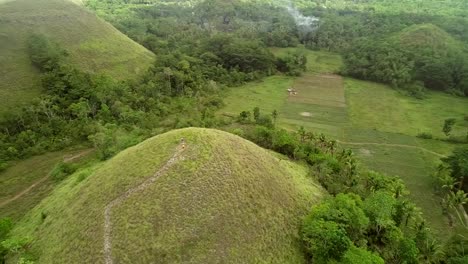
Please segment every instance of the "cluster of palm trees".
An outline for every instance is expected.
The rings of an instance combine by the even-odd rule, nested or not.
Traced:
[[[464,192],[461,188],[461,183],[457,182],[455,178],[451,176],[450,169],[447,165],[443,164],[438,167],[438,169],[434,176],[434,186],[437,193],[442,197],[441,204],[443,209],[443,213],[448,217],[450,225],[453,226],[454,224],[454,219],[457,219],[459,224],[464,227],[468,229],[468,216],[463,206],[468,203],[468,194]]]

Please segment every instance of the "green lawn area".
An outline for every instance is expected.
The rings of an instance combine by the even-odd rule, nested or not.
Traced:
[[[430,91],[426,99],[420,100],[407,96],[385,85],[327,74],[340,68],[340,60],[338,55],[325,52],[308,51],[309,72],[295,79],[282,76],[271,76],[260,82],[230,89],[225,98],[226,106],[220,112],[227,112],[234,116],[245,110],[252,110],[256,105],[263,111],[270,114],[273,109],[279,110],[278,126],[294,131],[301,126],[313,131],[324,133],[338,140],[355,151],[362,163],[372,169],[390,175],[398,175],[405,181],[413,199],[431,223],[431,227],[441,235],[446,234],[447,220],[443,216],[437,199],[432,192],[430,175],[439,162],[440,156],[449,154],[456,145],[443,141],[416,138],[417,133],[429,132],[438,138],[446,138],[441,131],[445,118],[457,118],[457,123],[452,134],[459,136],[467,135],[468,122],[463,119],[468,112],[468,99]],[[288,96],[286,90],[291,86],[299,92],[296,96]],[[280,56],[293,49],[272,49],[275,54]],[[312,70],[318,68],[318,73]]]

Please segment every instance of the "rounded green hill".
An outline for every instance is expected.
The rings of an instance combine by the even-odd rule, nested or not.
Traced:
[[[94,73],[104,73],[119,79],[130,77],[135,74],[144,72],[152,62],[154,55],[143,47],[130,39],[112,26],[81,6],[69,0],[13,0],[0,3],[0,114],[32,99],[40,94],[40,80],[38,72],[30,62],[27,50],[27,39],[32,33],[42,34],[61,45],[70,55],[70,62],[82,70]]]
[[[38,263],[106,263],[149,263],[301,263],[305,261],[300,242],[299,229],[301,218],[323,195],[322,189],[307,177],[307,168],[289,161],[235,135],[213,129],[189,128],[169,132],[155,137],[124,151],[95,169],[83,180],[83,172],[76,173],[33,210],[19,224],[12,234],[19,237],[31,236],[31,251],[38,259]]]
[[[442,56],[452,55],[458,52],[463,52],[463,44],[454,38],[444,30],[432,24],[417,24],[409,27],[398,33],[394,38],[398,43],[414,52],[422,53],[421,49],[427,53]]]

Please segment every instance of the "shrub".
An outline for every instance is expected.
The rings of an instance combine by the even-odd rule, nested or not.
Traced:
[[[63,162],[59,162],[54,168],[51,173],[52,178],[56,180],[56,181],[60,181],[64,179],[76,171],[76,167],[72,164]]]
[[[1,172],[7,169],[8,165],[8,163],[4,161],[0,161],[0,172]]]
[[[233,130],[232,133],[241,137],[245,136],[244,135],[244,131],[240,128],[237,128]]]
[[[433,135],[430,133],[426,132],[422,132],[417,135],[418,138],[427,139],[433,139]]]
[[[259,125],[264,126],[269,128],[273,128],[274,126],[273,121],[271,117],[267,115],[261,115],[256,119],[256,123]]]
[[[415,82],[415,83],[409,85],[405,87],[405,90],[409,96],[416,98],[421,100],[425,98],[427,93],[426,89],[423,84],[424,83],[419,82]]]
[[[326,221],[309,218],[304,222],[303,231],[303,239],[306,244],[306,249],[313,257],[314,263],[328,263],[329,260],[339,260],[352,244],[351,240],[347,236],[345,230],[336,223],[332,221]]]

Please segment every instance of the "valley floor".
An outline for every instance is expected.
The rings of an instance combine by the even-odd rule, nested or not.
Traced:
[[[410,196],[422,210],[426,218],[431,220],[431,226],[438,234],[447,236],[448,221],[443,215],[438,199],[433,193],[431,175],[442,157],[450,153],[456,145],[434,139],[422,139],[415,137],[422,132],[431,133],[436,138],[444,138],[442,127],[444,120],[452,117],[462,121],[454,129],[454,135],[464,135],[468,126],[468,122],[463,120],[463,115],[468,112],[468,100],[440,93],[430,92],[427,99],[419,100],[401,94],[397,91],[384,85],[342,77],[331,73],[339,70],[339,61],[329,53],[308,51],[309,72],[300,77],[271,76],[260,82],[248,84],[242,87],[230,89],[225,100],[227,106],[219,112],[228,116],[236,116],[242,111],[249,111],[258,106],[265,114],[277,110],[279,114],[277,125],[290,130],[296,130],[302,126],[307,130],[325,134],[338,140],[344,146],[351,149],[367,167],[382,173],[400,176],[405,182],[410,192]],[[298,95],[288,95],[287,88],[294,88]],[[276,53],[285,52],[275,48]]]

